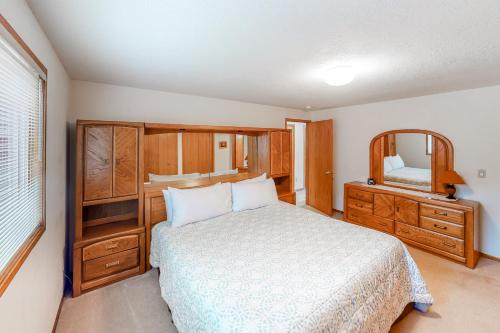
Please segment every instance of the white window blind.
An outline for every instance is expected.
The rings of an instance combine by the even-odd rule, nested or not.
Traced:
[[[43,180],[44,162],[44,111],[44,82],[38,69],[34,66],[0,35],[0,273],[5,268],[27,240],[43,222],[44,214]]]

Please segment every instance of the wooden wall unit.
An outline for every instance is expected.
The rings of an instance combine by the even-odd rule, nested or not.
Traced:
[[[158,175],[174,175],[178,174],[178,133],[158,133],[160,134],[144,135],[144,179],[149,181],[149,172]]]
[[[143,124],[137,123],[90,121],[77,121],[77,128],[75,237],[73,245],[73,295],[77,296],[82,293],[121,279],[144,272],[145,266],[144,248],[145,242],[143,215],[143,141],[144,131]]]
[[[345,219],[350,222],[391,234],[412,245],[457,261],[472,269],[476,266],[479,254],[478,249],[478,240],[479,206],[477,202],[465,200],[447,201],[428,198],[416,192],[407,191],[401,192],[367,186],[357,182],[345,183],[344,194],[344,207]]]
[[[269,175],[274,177],[276,176],[287,175],[290,173],[291,161],[291,131],[287,130],[283,130],[279,131],[273,131],[269,133],[270,157]]]
[[[198,173],[204,173],[213,172],[214,147],[213,146],[214,137],[213,133],[196,133],[184,132],[182,135],[182,168],[183,174]]]

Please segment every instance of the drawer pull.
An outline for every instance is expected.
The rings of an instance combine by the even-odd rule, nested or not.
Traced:
[[[381,226],[386,227],[387,225],[387,224],[383,222],[381,222],[377,223]]]
[[[396,212],[400,212],[400,208],[398,207],[396,207]]]
[[[364,206],[365,205],[359,204],[355,204],[356,207],[363,208]]]
[[[441,226],[437,224],[434,224],[434,227],[437,228],[444,230],[447,230],[447,226]]]
[[[120,260],[117,260],[106,264],[105,267],[106,269],[116,266],[120,264]]]
[[[119,247],[118,243],[113,243],[106,246],[107,251],[108,250],[115,249]]]
[[[440,212],[436,210],[434,210],[434,214],[437,215],[442,216],[446,216],[444,217],[448,216],[447,212]]]
[[[456,244],[450,244],[445,241],[443,241],[443,245],[444,245],[451,248],[455,248],[456,246]]]
[[[400,229],[401,232],[407,234],[411,233],[407,230],[405,229],[404,229]]]

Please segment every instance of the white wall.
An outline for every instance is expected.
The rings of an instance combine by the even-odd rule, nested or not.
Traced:
[[[306,113],[302,111],[284,108],[188,95],[95,83],[80,81],[72,81],[71,108],[73,119],[121,120],[126,121],[155,122],[190,124],[228,125],[284,128],[284,117],[304,118]]]
[[[343,183],[355,180],[365,180],[369,174],[369,143],[375,135],[386,130],[412,128],[433,130],[444,135],[450,139],[455,149],[455,168],[468,185],[458,186],[458,196],[479,201],[482,205],[480,235],[482,252],[500,258],[500,154],[497,150],[500,146],[500,110],[500,86],[491,87],[449,93],[332,109],[311,112],[312,120],[332,118],[335,120],[335,166],[336,174],[334,207],[343,211]],[[487,169],[487,178],[477,178],[477,169]]]
[[[214,136],[214,171],[219,171],[228,170],[232,169],[232,144],[235,144],[231,140],[231,134],[215,133]],[[226,148],[219,148],[219,142],[226,141],[227,145]]]
[[[431,155],[426,155],[426,135],[419,133],[397,133],[396,136],[396,149],[397,153],[401,156],[404,162],[406,167],[420,168],[429,169],[431,168]]]
[[[5,292],[0,298],[0,332],[50,332],[55,318],[63,290],[63,253],[65,237],[66,146],[66,123],[68,107],[69,87],[69,78],[41,28],[24,1],[16,0],[1,0],[0,5],[0,12],[14,28],[48,69],[47,134],[47,182],[46,231],[38,242]]]

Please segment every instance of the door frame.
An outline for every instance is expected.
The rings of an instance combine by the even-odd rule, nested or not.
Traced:
[[[305,134],[304,159],[304,187],[306,194],[306,202],[308,202],[308,172],[308,142]],[[306,124],[312,122],[311,120],[295,118],[285,118],[285,129],[287,129],[289,122],[293,123],[297,123],[297,122]],[[292,131],[292,149],[291,153],[293,157],[292,162],[292,167],[294,171],[295,176],[295,128]],[[292,179],[292,188],[295,193],[295,179]]]

